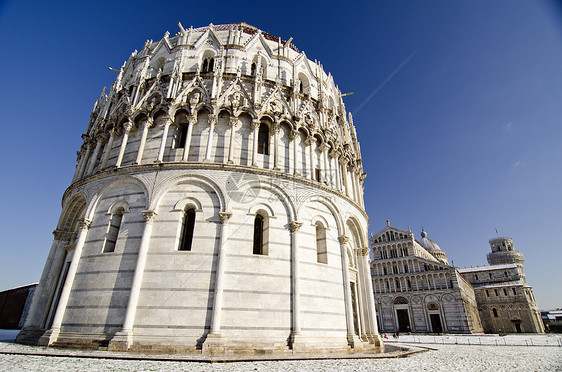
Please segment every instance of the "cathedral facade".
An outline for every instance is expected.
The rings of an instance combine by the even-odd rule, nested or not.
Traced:
[[[244,23],[183,29],[156,42],[149,40],[123,64],[109,92],[104,91],[94,106],[78,156],[75,176],[63,196],[62,211],[49,255],[24,328],[16,342],[60,346],[106,346],[112,350],[181,350],[208,353],[342,352],[381,348],[369,269],[368,220],[363,203],[363,173],[360,149],[351,115],[347,115],[340,90],[318,62],[312,61],[292,44]]]
[[[396,228],[387,223],[388,227],[371,237],[370,241],[373,252],[373,259],[371,265],[372,278],[380,330],[382,332],[458,333],[481,333],[483,330],[478,311],[474,290],[454,266],[449,265],[446,253],[432,240],[428,238],[426,232],[422,231],[422,239],[418,241],[412,232]]]
[[[423,231],[420,240],[415,239],[413,232],[395,228],[389,225],[370,239],[373,256],[371,267],[379,327],[381,332],[460,333],[544,333],[540,315],[531,287],[527,284],[523,268],[523,255],[513,249],[513,240],[509,238],[495,238],[490,240],[491,253],[487,257],[490,266],[459,269],[449,263],[445,252]]]

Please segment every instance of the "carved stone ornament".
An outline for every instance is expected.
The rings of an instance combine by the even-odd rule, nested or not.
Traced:
[[[195,91],[189,95],[189,102],[192,107],[192,108],[198,104],[200,102],[201,98],[201,94],[199,91]]]
[[[302,222],[295,221],[291,221],[289,224],[289,228],[292,233],[297,232],[303,224]]]
[[[236,126],[238,123],[238,117],[234,116],[231,116],[229,120],[229,126],[232,128],[236,127]]]
[[[308,112],[304,115],[304,120],[307,126],[311,128],[315,128],[316,124],[315,123],[314,117]]]
[[[344,245],[348,243],[350,239],[349,238],[347,235],[342,235],[338,237],[338,239],[340,243],[340,244]]]
[[[277,100],[274,100],[270,102],[270,107],[272,112],[277,115],[281,115],[284,111],[283,105]]]
[[[89,229],[89,228],[91,224],[92,220],[86,219],[84,219],[79,222],[80,226],[80,229],[84,229],[85,230]]]
[[[243,106],[244,102],[244,98],[242,96],[240,92],[234,92],[230,97],[231,106],[234,108],[239,108],[237,107]]]
[[[219,217],[221,221],[222,224],[224,224],[228,222],[232,216],[232,213],[230,212],[226,212],[222,211],[224,212],[219,212]]]
[[[157,214],[155,211],[151,210],[144,210],[146,211],[142,211],[143,217],[144,218],[146,223],[153,223],[154,218]]]

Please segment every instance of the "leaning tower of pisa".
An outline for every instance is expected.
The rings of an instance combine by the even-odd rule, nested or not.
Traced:
[[[243,23],[183,29],[174,36],[166,33],[160,41],[147,40],[140,51],[134,51],[122,66],[111,88],[97,99],[80,147],[74,176],[62,199],[62,210],[47,261],[27,321],[16,342],[60,346],[107,347],[111,350],[167,350],[209,353],[275,353],[352,352],[383,347],[378,334],[369,267],[367,235],[368,220],[363,203],[363,174],[360,149],[351,115],[347,115],[340,91],[331,76],[290,42]]]

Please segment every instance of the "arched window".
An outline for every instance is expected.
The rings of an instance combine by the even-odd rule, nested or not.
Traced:
[[[261,123],[259,127],[258,136],[258,153],[260,154],[269,155],[269,128],[266,123]]]
[[[103,250],[103,252],[114,252],[120,229],[121,226],[124,209],[123,207],[118,207],[111,215],[111,216],[106,234]]]
[[[212,72],[214,69],[214,58],[204,58],[202,63],[201,72],[202,73]]]
[[[496,308],[492,308],[493,314],[494,317],[498,317],[498,313]]]
[[[186,210],[183,216],[182,221],[181,233],[179,245],[177,250],[186,251],[191,251],[192,247],[194,229],[195,221],[195,215],[196,217],[195,209],[191,208]]]
[[[178,141],[177,144],[177,148],[185,148],[187,133],[188,129],[188,125],[182,125],[180,128]]]
[[[251,75],[254,76],[256,75],[256,64],[255,62],[251,64]]]
[[[253,250],[253,254],[260,255],[267,255],[268,253],[267,249],[268,243],[268,221],[267,216],[260,214],[256,214],[254,222],[254,229]]]
[[[317,257],[317,262],[319,263],[328,264],[327,250],[326,233],[326,229],[321,222],[316,222],[316,235]]]

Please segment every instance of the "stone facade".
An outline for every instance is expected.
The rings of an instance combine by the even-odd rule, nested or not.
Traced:
[[[474,290],[454,266],[449,265],[445,252],[422,231],[422,241],[415,240],[414,233],[393,227],[388,223],[387,227],[370,238],[370,242],[373,253],[371,269],[380,332],[465,333],[479,333],[483,331],[478,314]]]
[[[498,238],[489,240],[493,251],[487,256],[491,266],[459,269],[448,263],[446,253],[423,231],[419,242],[412,232],[394,228],[389,225],[370,239],[373,256],[371,270],[380,332],[460,333],[513,333],[518,332],[543,333],[542,321],[531,288],[527,285],[523,268],[523,255],[513,249],[513,241],[509,238]]]
[[[544,333],[544,325],[532,289],[527,283],[523,268],[524,258],[520,252],[514,250],[514,244],[512,238],[494,238],[489,241],[492,252],[486,255],[490,266],[467,268],[459,270],[465,279],[473,286],[478,304],[479,313],[485,332],[490,333]]]
[[[29,316],[16,342],[47,345],[106,346],[114,350],[201,351],[208,354],[354,351],[381,348],[370,278],[367,235],[368,219],[363,206],[363,174],[359,144],[351,116],[346,114],[340,91],[319,63],[310,60],[292,44],[243,23],[180,30],[174,37],[167,34],[158,42],[148,41],[124,63],[107,96],[105,90],[95,105],[78,156],[75,177],[63,196],[62,211],[48,258]]]

